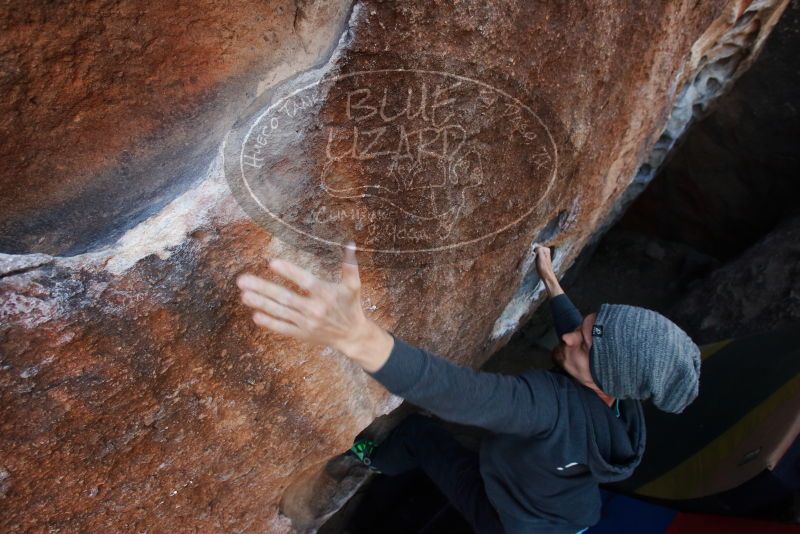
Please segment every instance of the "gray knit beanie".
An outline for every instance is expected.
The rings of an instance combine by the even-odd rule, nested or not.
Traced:
[[[698,395],[701,360],[699,348],[684,331],[664,316],[652,310],[628,305],[601,304],[592,331],[592,345],[590,351],[590,371],[595,382],[602,391],[616,398],[651,399],[660,410],[680,414]]]

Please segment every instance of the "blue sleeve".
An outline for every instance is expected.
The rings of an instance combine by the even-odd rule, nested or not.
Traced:
[[[565,293],[563,293],[549,300],[549,305],[554,321],[555,329],[559,340],[563,334],[574,331],[581,323],[584,318]]]
[[[499,433],[530,435],[548,432],[555,424],[557,417],[557,400],[555,383],[546,370],[532,369],[518,376],[484,372],[455,364],[441,357],[407,343],[392,333],[394,344],[387,362],[378,370],[370,375],[382,384],[391,392],[447,421],[481,427]]]

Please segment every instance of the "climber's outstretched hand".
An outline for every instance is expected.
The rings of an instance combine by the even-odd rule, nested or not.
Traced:
[[[355,252],[355,243],[351,240],[345,248],[345,255],[342,265],[341,280],[338,284],[321,280],[308,271],[286,260],[272,259],[268,264],[272,271],[293,282],[309,295],[301,295],[281,285],[273,283],[248,273],[238,276],[237,284],[241,291],[241,301],[254,310],[253,321],[263,327],[313,344],[330,346],[357,360],[370,372],[384,362],[374,360],[374,351],[385,352],[380,346],[392,341],[390,336],[364,315],[361,305],[361,286]]]

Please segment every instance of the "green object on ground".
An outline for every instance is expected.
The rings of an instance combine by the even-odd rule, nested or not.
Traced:
[[[348,452],[348,454],[355,457],[374,471],[379,471],[371,465],[371,457],[377,445],[375,442],[369,439],[357,439],[351,448]]]

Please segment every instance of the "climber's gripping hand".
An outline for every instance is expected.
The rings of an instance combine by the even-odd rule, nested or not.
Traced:
[[[534,247],[536,267],[539,276],[543,279],[552,275],[553,273],[551,254],[550,248],[542,245],[535,245]]]
[[[385,361],[393,343],[391,336],[364,315],[360,299],[361,285],[355,253],[355,243],[351,241],[347,244],[341,272],[341,282],[334,283],[321,280],[308,271],[286,260],[272,259],[268,267],[277,274],[293,282],[308,294],[300,295],[287,288],[248,273],[239,276],[237,281],[243,303],[254,310],[253,321],[258,325],[312,344],[330,346],[342,352],[362,365],[368,371],[377,370]]]
[[[554,297],[563,293],[563,290],[560,285],[557,277],[553,269],[552,263],[551,252],[550,248],[542,245],[534,245],[536,268],[540,278],[544,284],[549,296]]]

